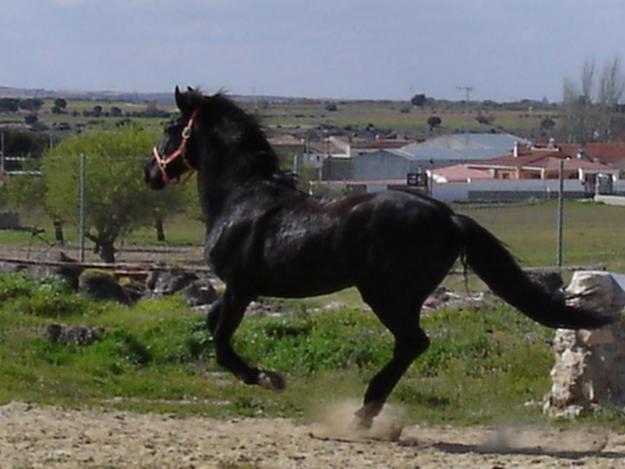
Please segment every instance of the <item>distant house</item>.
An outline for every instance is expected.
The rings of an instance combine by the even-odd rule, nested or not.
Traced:
[[[587,154],[585,150],[575,145],[556,145],[553,141],[546,145],[514,145],[512,152],[497,157],[469,163],[466,167],[476,170],[485,171],[494,179],[555,179],[559,177],[560,162],[563,161],[564,178],[569,179],[578,179],[582,181],[586,180],[588,175],[594,175],[598,174],[611,175],[614,180],[618,179],[620,170],[610,166]]]
[[[478,161],[503,154],[510,151],[516,142],[529,143],[528,141],[510,134],[482,134],[467,133],[440,136],[420,143],[414,143],[397,148],[388,148],[356,154],[352,153],[352,157],[347,160],[338,161],[333,158],[327,159],[323,165],[323,180],[342,180],[358,181],[389,180],[405,180],[408,173],[427,171],[432,169]]]
[[[453,183],[470,183],[477,180],[484,180],[493,179],[492,175],[486,170],[474,169],[465,164],[461,164],[432,170],[429,173],[434,183],[440,184]]]

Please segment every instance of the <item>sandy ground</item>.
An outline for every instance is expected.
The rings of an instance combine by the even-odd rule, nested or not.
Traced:
[[[333,423],[303,423],[285,419],[240,419],[222,420],[207,418],[178,419],[171,416],[98,410],[77,410],[35,406],[14,402],[0,407],[0,468],[219,468],[223,469],[278,468],[558,468],[566,467],[613,468],[625,467],[625,435],[598,431],[585,434],[578,431],[563,431],[540,429],[503,429],[405,426],[399,438],[394,440],[379,440],[338,433]],[[344,411],[332,410],[334,420],[343,419]]]

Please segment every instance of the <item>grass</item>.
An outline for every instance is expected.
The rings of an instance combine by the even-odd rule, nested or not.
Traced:
[[[588,202],[566,201],[564,205],[563,251],[564,265],[578,265],[601,264],[614,271],[625,271],[625,250],[622,242],[625,236],[625,208]],[[503,240],[524,265],[546,266],[555,264],[556,254],[556,201],[533,204],[505,205],[488,207],[478,206],[457,206],[457,211],[473,217]]]
[[[290,382],[287,391],[280,395],[242,384],[216,366],[212,342],[204,330],[204,318],[186,307],[180,297],[145,301],[131,308],[108,303],[94,303],[78,296],[57,280],[34,281],[15,274],[0,274],[0,403],[16,400],[73,406],[100,406],[146,412],[172,412],[178,415],[301,417],[311,409],[344,399],[361,399],[368,380],[389,358],[392,348],[391,336],[369,311],[347,307],[331,313],[313,311],[318,303],[302,301],[284,302],[284,317],[249,317],[235,335],[235,348],[258,365],[284,372]],[[531,322],[504,305],[493,310],[478,312],[445,310],[423,319],[423,325],[433,342],[429,350],[409,369],[389,401],[402,406],[411,420],[424,423],[485,424],[505,421],[536,422],[544,420],[538,409],[523,406],[528,400],[539,400],[548,388],[552,354],[547,343],[553,332]],[[89,346],[62,345],[49,342],[44,336],[47,325],[57,322],[102,328],[101,340]],[[617,420],[612,414],[602,417],[607,421]]]

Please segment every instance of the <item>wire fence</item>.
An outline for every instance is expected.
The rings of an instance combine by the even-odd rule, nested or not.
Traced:
[[[143,182],[142,166],[151,160],[149,155],[108,156],[46,155],[46,164],[61,167],[63,215],[55,214],[40,185],[46,178],[41,175],[41,160],[30,160],[28,168],[6,174],[4,180],[9,193],[0,194],[0,229],[13,229],[17,234],[3,236],[9,241],[0,244],[0,255],[16,254],[29,256],[38,250],[70,249],[78,260],[99,260],[99,253],[92,252],[99,247],[93,238],[98,229],[103,229],[106,219],[117,219],[119,231],[115,239],[115,248],[120,258],[126,260],[156,259],[160,256],[185,261],[203,258],[201,250],[205,233],[194,183],[153,192]],[[580,182],[573,180],[533,180],[529,181],[477,181],[465,184],[435,184],[432,191],[433,197],[449,202],[459,201],[485,203],[485,207],[514,200],[518,204],[544,199],[559,199],[560,203],[553,213],[554,231],[557,241],[554,251],[555,266],[562,266],[564,230],[562,198],[579,196]],[[141,221],[123,216],[138,208],[148,212],[153,209],[152,216],[144,216]],[[146,245],[155,247],[151,252],[145,250]],[[471,199],[472,195],[479,194],[476,200]],[[13,192],[22,192],[18,198]]]

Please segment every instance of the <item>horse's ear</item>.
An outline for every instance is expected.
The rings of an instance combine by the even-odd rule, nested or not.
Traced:
[[[175,89],[175,102],[178,109],[182,111],[184,106],[184,100],[178,86],[176,86]]]

